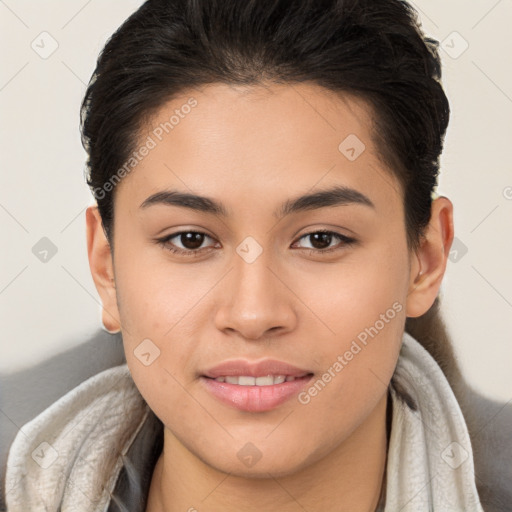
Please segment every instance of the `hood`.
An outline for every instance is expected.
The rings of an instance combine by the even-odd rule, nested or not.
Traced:
[[[135,386],[127,365],[123,364],[93,376],[69,392],[20,429],[9,451],[6,476],[6,500],[9,512],[76,510],[82,512],[105,512],[111,502],[118,480],[122,481],[127,468],[125,457],[142,427],[154,416]],[[392,403],[392,420],[387,462],[384,501],[379,510],[386,512],[416,512],[420,510],[483,512],[475,483],[472,447],[462,411],[444,374],[432,356],[409,333],[404,333],[397,365],[389,386]],[[155,457],[157,451],[151,450],[152,433],[146,451],[138,451],[137,459]],[[121,453],[115,451],[121,438]],[[111,461],[112,471],[105,470]]]

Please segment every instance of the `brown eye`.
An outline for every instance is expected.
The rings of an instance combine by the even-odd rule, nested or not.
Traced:
[[[192,250],[200,248],[204,240],[205,235],[203,233],[195,232],[184,232],[177,235],[184,248]]]
[[[353,244],[357,241],[354,239],[332,231],[324,230],[317,231],[308,233],[300,237],[299,240],[305,239],[309,239],[312,247],[298,247],[314,253],[325,253],[341,249],[345,246]],[[331,246],[332,241],[338,239],[338,245]]]
[[[208,235],[206,233],[193,231],[183,231],[171,234],[161,239],[157,240],[157,242],[170,252],[187,256],[195,256],[203,253],[203,250],[209,249],[209,247],[200,247],[204,244],[205,238],[213,239]],[[174,238],[175,242],[171,242]]]

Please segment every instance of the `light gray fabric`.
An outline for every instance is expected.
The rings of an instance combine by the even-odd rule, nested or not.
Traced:
[[[117,457],[114,472],[105,473],[105,463],[112,455],[112,447],[118,437],[128,434],[122,453],[127,453],[147,417],[148,409],[131,378],[126,364],[100,372],[75,388],[23,427],[12,445],[8,460],[6,484],[8,490],[7,499],[10,512],[22,512],[26,510],[103,512],[107,509],[122,463]],[[405,333],[393,381],[407,391],[415,406],[415,410],[398,397],[392,385],[393,415],[388,459],[385,512],[432,510],[439,512],[482,512],[474,480],[472,448],[463,415],[450,387],[437,363],[415,339]]]
[[[5,510],[4,495],[4,477],[7,452],[20,426],[32,419],[65,393],[88,378],[105,369],[125,363],[121,335],[112,336],[99,329],[97,334],[78,347],[44,362],[32,369],[7,376],[0,374],[0,388],[2,392],[0,421],[1,475],[2,491],[0,495],[0,510]],[[485,512],[501,512],[512,511],[512,404],[493,401],[467,386],[467,397],[463,409],[471,435],[478,489]]]
[[[406,391],[414,403],[416,410],[393,401],[392,427],[388,454],[386,504],[384,512],[416,512],[421,511],[452,512],[483,512],[475,483],[472,446],[463,414],[451,388],[439,365],[425,349],[410,334],[404,333],[403,341],[397,366],[393,379],[394,385]],[[394,399],[397,392],[392,385],[391,390]]]
[[[113,335],[99,328],[91,337],[78,343],[75,347],[42,362],[28,369],[8,374],[0,374],[0,511],[5,511],[5,472],[9,448],[21,426],[28,422],[62,396],[88,378],[106,369],[126,362],[120,333]]]
[[[472,442],[477,486],[485,512],[512,512],[512,399],[504,403],[490,399],[468,386],[465,395],[462,407],[469,430]]]
[[[123,462],[117,452],[112,450],[117,439],[127,437],[129,442],[121,452],[125,454],[146,419],[149,409],[132,381],[127,365],[123,364],[106,370],[88,379],[62,397],[21,429],[13,442],[8,458],[6,477],[6,501],[9,512],[43,511],[48,512],[94,511],[103,512],[107,509],[111,494]],[[105,466],[113,456],[117,457],[113,473],[105,474]]]

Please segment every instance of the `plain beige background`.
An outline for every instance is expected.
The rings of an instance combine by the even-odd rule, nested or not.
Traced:
[[[1,65],[0,74],[0,146],[1,156],[0,199],[0,225],[2,232],[0,279],[0,317],[2,328],[0,371],[12,373],[83,341],[100,327],[100,301],[89,272],[85,234],[85,209],[93,200],[83,177],[85,157],[79,138],[79,106],[98,54],[109,36],[143,2],[132,0],[8,0],[0,3]],[[411,2],[417,9],[425,32],[441,42],[445,89],[450,101],[452,112],[443,154],[439,193],[447,196],[454,202],[456,238],[442,289],[444,313],[460,362],[469,382],[486,395],[507,402],[512,399],[512,161],[510,150],[512,146],[512,2],[508,0],[426,0]],[[55,248],[44,263],[36,256],[41,239],[46,236]]]

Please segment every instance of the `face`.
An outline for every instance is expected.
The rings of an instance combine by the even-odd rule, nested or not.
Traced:
[[[379,160],[371,135],[371,114],[365,103],[350,96],[337,96],[315,85],[238,88],[217,83],[175,98],[161,109],[141,135],[139,147],[150,148],[134,169],[121,180],[116,189],[113,269],[115,277],[116,302],[108,306],[120,321],[128,366],[139,391],[165,426],[167,439],[177,440],[191,455],[220,470],[241,475],[286,475],[312,464],[342,445],[368,418],[384,396],[398,357],[411,281],[411,258],[407,248],[402,193],[399,183]],[[192,194],[209,200],[185,200],[177,194]],[[329,195],[295,200],[337,188]]]

